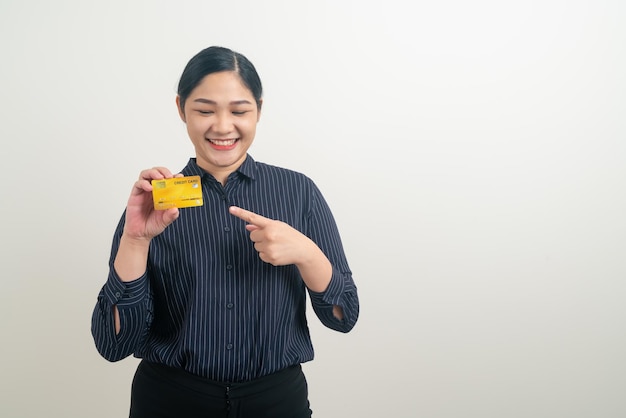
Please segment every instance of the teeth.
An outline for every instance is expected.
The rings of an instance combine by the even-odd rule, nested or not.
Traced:
[[[229,146],[234,144],[236,140],[237,139],[218,140],[213,139],[209,139],[210,142],[216,145],[225,146]]]

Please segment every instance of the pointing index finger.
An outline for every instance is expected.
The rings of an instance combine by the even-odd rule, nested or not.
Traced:
[[[240,208],[236,206],[231,206],[228,211],[233,215],[249,223],[250,224],[255,225],[259,227],[263,227],[268,223],[269,219],[250,211]]]

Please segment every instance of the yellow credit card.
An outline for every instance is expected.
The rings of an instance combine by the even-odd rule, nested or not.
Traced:
[[[203,204],[202,189],[200,176],[189,176],[187,177],[178,177],[166,179],[152,180],[151,183],[153,187],[153,200],[155,210],[163,210],[175,207],[180,208],[202,206]]]

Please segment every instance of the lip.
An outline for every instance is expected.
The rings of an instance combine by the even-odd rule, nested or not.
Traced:
[[[207,141],[213,149],[220,150],[230,150],[235,148],[240,138],[206,138]]]

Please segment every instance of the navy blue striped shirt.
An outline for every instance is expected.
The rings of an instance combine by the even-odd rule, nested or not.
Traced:
[[[182,171],[185,176],[201,175],[204,206],[180,209],[179,218],[151,241],[146,273],[134,281],[122,283],[113,266],[124,225],[123,215],[113,237],[109,276],[98,296],[92,319],[92,332],[97,349],[108,361],[118,361],[130,355],[179,368],[200,376],[223,382],[241,382],[263,376],[293,365],[313,360],[314,353],[305,315],[307,291],[315,314],[326,327],[342,332],[349,332],[356,323],[359,311],[357,290],[345,256],[336,223],[326,202],[314,182],[301,173],[257,162],[249,154],[240,168],[229,176],[224,186],[198,166],[193,157]],[[277,267],[260,260],[245,228],[245,222],[229,213],[228,209],[232,204],[269,218],[283,221],[300,231],[316,243],[331,262],[333,271],[329,286],[323,293],[306,289],[295,265]],[[121,323],[120,334],[115,334],[113,305],[118,307]],[[343,319],[339,320],[332,314],[333,304],[343,308]]]

